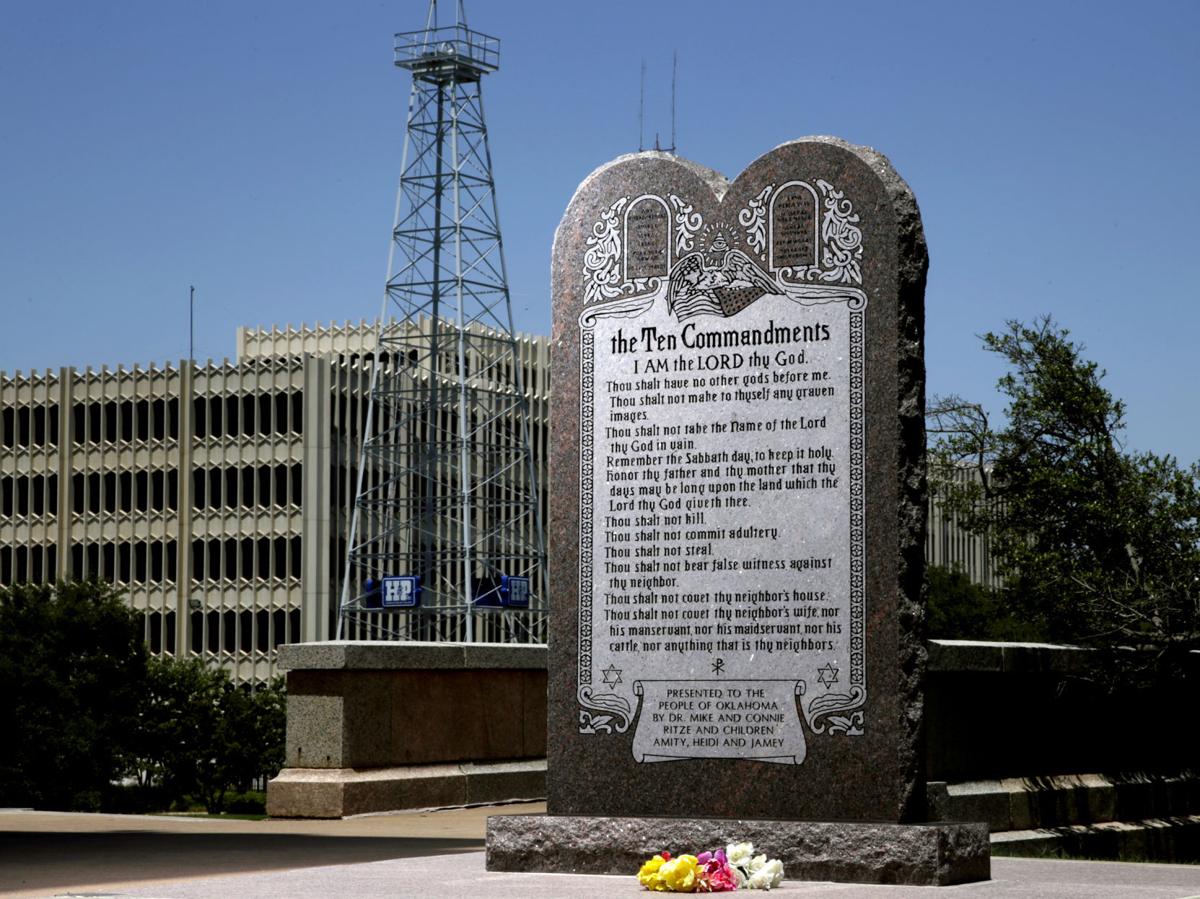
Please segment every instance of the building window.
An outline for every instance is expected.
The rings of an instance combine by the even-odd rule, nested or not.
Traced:
[[[134,553],[133,578],[135,582],[144,583],[147,578],[147,544],[140,542],[134,545]]]
[[[150,406],[148,401],[144,400],[139,400],[135,406],[136,436],[139,441],[145,441],[149,440],[150,434]]]
[[[242,397],[242,422],[241,433],[246,436],[251,436],[257,433],[255,426],[255,398],[251,395],[247,394]]]
[[[237,618],[236,612],[227,609],[222,615],[222,649],[226,652],[231,654],[235,652],[237,648],[237,636],[236,632]]]
[[[191,651],[196,654],[202,654],[204,647],[204,614],[198,610],[190,614],[190,635]]]
[[[153,435],[153,439],[160,441],[164,439],[166,434],[165,405],[163,400],[159,399],[153,401],[151,408],[151,427]]]
[[[258,651],[264,653],[268,652],[270,648],[269,636],[269,613],[265,610],[260,610],[255,613],[256,633],[256,645]]]
[[[150,653],[158,655],[162,650],[162,613],[154,612],[146,615],[146,636]]]
[[[117,562],[117,580],[123,583],[129,583],[132,579],[132,556],[131,545],[127,543],[122,543],[118,545]]]
[[[272,406],[270,396],[266,394],[260,394],[257,399],[258,412],[257,419],[257,428],[256,433],[265,435],[270,433],[274,430],[272,425],[271,406]]]
[[[247,653],[252,652],[254,647],[253,640],[253,613],[248,610],[244,610],[239,613],[239,645],[242,652]]]

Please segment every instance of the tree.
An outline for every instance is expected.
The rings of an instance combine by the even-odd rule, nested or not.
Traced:
[[[960,568],[929,564],[926,569],[926,635],[932,639],[961,639],[1015,641],[1040,641],[1044,636],[1034,623],[1013,613],[993,591],[972,581]]]
[[[1150,656],[1160,674],[1180,670],[1188,650],[1200,648],[1200,469],[1181,467],[1172,456],[1127,452],[1122,441],[1125,406],[1102,385],[1104,374],[1049,316],[1028,325],[1010,320],[1004,332],[984,335],[984,348],[1001,356],[1010,368],[997,385],[1007,404],[1005,425],[997,428],[980,405],[953,396],[935,399],[928,414],[935,485],[971,531],[988,535],[997,570],[1006,582],[1000,597],[1007,607],[1053,639],[1106,648],[1126,646],[1152,650]],[[963,484],[937,474],[954,466],[971,466],[977,477]]]
[[[169,655],[150,659],[147,683],[140,705],[136,741],[128,764],[144,787],[160,790],[167,804],[181,799],[197,790],[206,761],[212,754],[219,718],[219,701],[229,677],[224,672],[196,658],[178,659]]]
[[[221,748],[221,773],[231,788],[247,792],[256,778],[274,776],[283,766],[285,750],[286,708],[286,695],[283,678],[277,678],[252,690],[245,688],[235,689],[225,704],[224,735]]]
[[[143,643],[141,617],[128,608],[118,591],[105,584],[91,581],[53,585],[16,585],[0,590],[0,681],[4,686],[0,707],[0,805],[32,805],[40,807],[96,809],[121,773],[127,742],[134,729],[139,696],[145,680],[147,656]]]
[[[144,787],[160,789],[169,804],[192,794],[213,814],[224,809],[226,794],[232,789],[246,790],[255,777],[275,774],[282,765],[284,752],[285,694],[280,679],[255,691],[234,685],[225,670],[197,658],[179,659],[167,656],[151,660],[147,688],[140,708],[137,744],[129,763]]]
[[[230,788],[247,789],[255,777],[275,774],[283,764],[286,696],[280,679],[255,691],[232,684],[226,671],[198,659],[150,658],[144,646],[142,616],[127,606],[119,590],[98,581],[54,585],[19,585],[0,589],[0,730],[0,805],[95,810],[118,800],[117,784],[123,776],[135,776],[143,788],[141,801],[158,800],[164,805],[192,793],[212,812],[220,812]]]

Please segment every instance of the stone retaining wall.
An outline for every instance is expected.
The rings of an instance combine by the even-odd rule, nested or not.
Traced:
[[[398,809],[476,804],[545,796],[546,737],[546,650],[543,645],[453,644],[336,641],[280,647],[279,665],[288,672],[286,767],[268,786],[267,811],[271,816],[328,818]]]
[[[546,649],[543,645],[443,644],[345,641],[284,646],[279,661],[288,673],[287,766],[268,787],[268,813],[288,817],[333,817],[397,809],[473,804],[545,797],[546,715]],[[1094,654],[1072,646],[929,640],[925,744],[930,820],[987,821],[994,832],[1072,826],[1200,814],[1200,781],[1187,772],[1200,769],[1200,722],[1183,684],[1171,693],[1119,704],[1088,680]]]

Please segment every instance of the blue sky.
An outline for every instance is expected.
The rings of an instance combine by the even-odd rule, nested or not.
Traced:
[[[929,393],[956,392],[998,406],[993,385],[1000,367],[980,350],[976,334],[1048,312],[1058,317],[1109,372],[1107,384],[1129,403],[1129,445],[1200,460],[1197,241],[1200,231],[1200,52],[1200,2],[1024,2],[697,3],[678,0],[467,2],[470,26],[501,38],[501,68],[486,83],[485,96],[515,317],[523,331],[549,330],[549,252],[554,229],[577,183],[597,165],[638,147],[638,70],[647,60],[647,135],[669,135],[670,57],[679,50],[678,152],[732,176],[783,140],[829,133],[885,152],[913,189],[921,206],[932,259],[927,297]],[[197,288],[196,355],[233,356],[235,327],[370,318],[379,310],[410,82],[391,62],[392,33],[424,26],[424,0],[324,3],[249,0],[81,2],[9,0],[0,36],[0,370],[178,360],[188,355],[188,285]]]

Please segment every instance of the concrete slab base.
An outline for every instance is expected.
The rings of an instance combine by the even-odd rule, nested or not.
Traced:
[[[760,852],[782,860],[787,880],[919,885],[950,885],[990,879],[990,853],[987,824],[939,823],[903,825],[850,822],[813,822],[531,815],[489,817],[486,850],[488,871],[597,874],[632,874],[650,856],[666,849],[674,853],[697,852],[722,847],[731,842],[750,840]]]
[[[415,809],[475,805],[545,797],[546,762],[543,758],[508,762],[417,765],[363,769],[345,768],[285,768],[267,786],[267,814],[272,817],[297,818],[339,818],[354,815]]]

